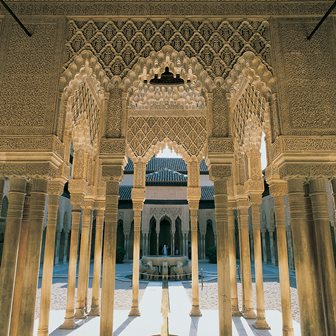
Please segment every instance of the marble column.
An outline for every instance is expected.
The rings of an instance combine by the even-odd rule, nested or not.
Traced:
[[[64,231],[64,245],[63,260],[63,264],[67,263],[68,259],[68,249],[69,237],[69,233],[68,231]]]
[[[291,269],[295,269],[294,260],[293,250],[292,237],[291,229],[290,226],[287,230],[286,234],[287,238],[287,246],[289,262],[289,266]]]
[[[85,282],[86,280],[85,287],[85,297],[84,306],[85,314],[88,315],[89,313],[88,301],[89,283],[90,279],[91,261],[91,254],[92,240],[93,220],[93,209],[90,220],[89,237],[89,243],[87,248],[88,258],[88,263],[86,264],[86,268],[85,273],[86,271],[85,278]]]
[[[99,302],[100,292],[101,265],[102,255],[102,243],[104,219],[104,207],[102,206],[97,210],[96,217],[96,231],[95,240],[94,263],[93,279],[92,286],[92,298],[91,309],[89,315],[94,316],[100,316],[100,306]]]
[[[31,336],[33,332],[35,313],[35,308],[38,279],[38,275],[40,263],[40,255],[42,239],[43,226],[45,205],[46,203],[48,183],[47,179],[40,178],[32,179],[31,199],[30,200],[29,221],[30,221],[28,229],[27,240],[28,241],[25,260],[25,268],[21,279],[22,283],[22,291],[20,309],[20,314],[18,328],[21,336]]]
[[[141,204],[137,204],[134,200],[133,202],[134,220],[134,233],[133,256],[133,261],[132,284],[132,304],[131,309],[128,316],[140,316],[139,305],[139,271],[140,249],[140,238],[141,222],[141,218],[142,202],[138,202]]]
[[[129,236],[128,234],[124,234],[124,241],[125,255],[125,259],[127,260],[129,259],[129,255],[128,251],[129,247]]]
[[[320,284],[318,280],[319,276],[315,252],[315,234],[309,212],[309,201],[305,199],[304,186],[304,178],[288,178],[288,195],[291,218],[291,222],[296,271],[297,287],[299,301],[300,313],[301,334],[306,336],[327,335],[324,323],[322,299]]]
[[[274,200],[275,213],[276,217],[277,237],[277,241],[279,261],[278,260],[279,269],[280,283],[281,297],[282,319],[282,330],[284,336],[290,336],[294,335],[293,326],[291,306],[290,285],[289,271],[288,264],[288,259],[286,239],[285,207],[284,196],[287,192],[287,187],[286,183],[280,183],[282,184],[274,185],[270,184],[270,190]]]
[[[51,296],[52,278],[54,262],[55,240],[55,236],[57,224],[57,216],[59,205],[59,198],[63,190],[63,182],[53,181],[49,183],[48,190],[48,218],[46,236],[46,240],[44,257],[42,281],[41,293],[40,312],[38,331],[38,336],[47,336],[48,334]]]
[[[82,319],[86,317],[85,310],[85,295],[87,287],[87,270],[89,262],[89,246],[90,226],[92,215],[92,202],[88,203],[85,199],[82,214],[81,238],[80,245],[79,268],[78,277],[78,281],[77,298],[75,316],[76,319]]]
[[[239,215],[239,228],[241,256],[240,265],[241,271],[243,302],[243,316],[248,319],[255,319],[256,315],[253,309],[252,296],[252,280],[251,273],[250,250],[249,241],[248,210],[248,206],[247,201],[241,201],[238,203]]]
[[[54,243],[55,249],[55,265],[58,265],[59,263],[60,246],[61,235],[61,231],[56,231],[56,242]]]
[[[215,213],[217,240],[217,262],[218,284],[218,302],[219,324],[219,335],[224,336],[232,335],[232,309],[231,292],[232,288],[231,277],[231,269],[232,255],[230,258],[230,249],[232,253],[232,248],[230,248],[230,232],[228,220],[228,213],[227,184],[227,180],[219,179],[214,178],[214,191]]]
[[[273,229],[270,231],[269,232],[270,245],[271,259],[272,265],[276,265],[275,253],[274,244],[274,233]]]
[[[19,325],[21,302],[23,282],[22,279],[24,272],[26,263],[26,259],[28,239],[28,231],[30,223],[29,212],[30,214],[31,183],[27,183],[26,190],[26,195],[24,205],[20,235],[18,258],[16,269],[15,280],[15,286],[14,290],[13,303],[11,315],[10,334],[12,336],[20,336]]]
[[[251,262],[254,262],[254,239],[253,232],[249,232],[249,236],[250,250],[250,254]]]
[[[183,232],[183,255],[188,257],[188,234],[187,232]]]
[[[157,234],[157,255],[160,255],[161,253],[161,251],[159,251],[159,229],[158,227]]]
[[[74,312],[76,281],[77,260],[78,256],[78,250],[79,230],[81,215],[81,207],[82,197],[73,193],[71,196],[72,210],[71,236],[70,243],[70,250],[68,272],[68,278],[67,299],[65,317],[64,322],[60,328],[65,329],[74,329],[76,326],[74,319],[75,319]]]
[[[312,178],[309,183],[309,189],[313,213],[315,233],[316,237],[316,246],[321,278],[321,285],[323,288],[324,303],[326,315],[326,322],[329,335],[336,335],[336,276],[331,233],[329,220],[328,205],[328,198],[326,188],[327,180],[324,178]]]
[[[115,277],[116,249],[116,237],[118,217],[119,182],[121,179],[122,167],[120,167],[120,175],[117,176],[113,175],[106,183],[106,202],[105,219],[104,240],[103,263],[102,285],[101,306],[100,329],[100,336],[111,336],[113,331],[114,299]],[[119,169],[119,167],[112,167]]]
[[[262,241],[263,257],[263,262],[266,263],[267,263],[267,253],[266,238],[266,233],[264,229],[261,233],[262,235]]]
[[[264,293],[263,280],[262,257],[261,248],[260,225],[260,207],[262,200],[261,201],[262,196],[261,193],[255,194],[251,193],[250,197],[252,205],[251,206],[253,234],[254,240],[254,255],[255,275],[256,291],[257,317],[255,322],[254,327],[258,329],[271,329],[265,319]]]
[[[241,316],[241,312],[239,311],[238,298],[237,282],[236,275],[236,257],[235,234],[235,227],[234,206],[233,202],[229,202],[228,207],[228,224],[230,244],[229,248],[230,262],[230,267],[231,289],[231,302],[232,316]]]
[[[188,201],[189,205],[191,222],[192,244],[192,308],[190,314],[192,316],[202,316],[199,306],[199,290],[198,267],[198,225],[197,227],[199,201]]]

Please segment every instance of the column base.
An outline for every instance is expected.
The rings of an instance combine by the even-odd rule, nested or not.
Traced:
[[[202,314],[198,305],[196,306],[192,306],[191,313],[190,311],[190,316],[197,317],[203,316],[202,315]]]
[[[91,309],[89,313],[89,316],[100,316],[100,311],[99,306],[93,306],[92,304]]]
[[[128,315],[129,316],[139,316],[141,315],[139,310],[138,307],[132,307]]]
[[[286,329],[288,328],[283,328],[283,336],[294,336],[294,329],[292,328]]]
[[[242,314],[239,310],[238,307],[232,307],[232,316],[238,317],[242,316]]]
[[[78,308],[77,310],[76,308],[75,315],[75,319],[86,319],[87,317],[87,316],[85,312],[85,308]]]
[[[49,332],[48,334],[48,328],[44,328],[42,329],[38,329],[38,331],[37,335],[40,336],[48,336]]]
[[[62,329],[73,329],[77,328],[77,326],[74,320],[74,318],[65,318],[64,322],[63,323],[59,328]]]
[[[256,319],[256,314],[253,309],[247,309],[242,312],[242,316],[246,319]]]
[[[269,325],[268,324],[265,319],[257,319],[255,323],[253,325],[254,328],[257,329],[267,330],[271,329]]]

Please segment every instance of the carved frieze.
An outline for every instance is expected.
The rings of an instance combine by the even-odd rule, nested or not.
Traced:
[[[108,21],[92,20],[88,21],[78,20],[69,20],[68,25],[68,30],[66,48],[66,60],[65,67],[70,63],[75,55],[85,49],[90,49],[98,58],[104,69],[109,77],[117,76],[124,77],[141,56],[146,58],[154,51],[159,51],[166,45],[170,45],[177,51],[183,51],[188,58],[195,57],[208,73],[211,78],[220,77],[226,77],[238,58],[247,50],[251,50],[261,57],[264,63],[269,67],[270,61],[269,30],[267,21],[259,20],[244,20],[228,21],[217,19],[192,19],[188,20],[174,19],[167,20],[163,19],[139,19],[135,20],[117,19]]]

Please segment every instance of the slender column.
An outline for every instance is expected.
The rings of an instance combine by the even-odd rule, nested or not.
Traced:
[[[229,253],[230,265],[231,292],[231,302],[232,316],[241,316],[241,312],[239,311],[238,300],[237,282],[236,277],[236,258],[235,235],[235,221],[234,214],[233,202],[229,202],[228,213],[228,224],[230,239]]]
[[[190,210],[191,225],[192,239],[192,308],[190,314],[192,316],[202,316],[199,306],[199,292],[198,269],[198,236],[197,238],[198,232],[197,222],[198,216],[198,205],[199,201],[188,201]]]
[[[126,234],[124,236],[124,241],[125,255],[125,259],[127,260],[129,259],[128,246],[129,236],[130,235]]]
[[[183,254],[184,256],[188,256],[187,245],[187,233],[185,232],[184,231],[182,235],[183,237]]]
[[[161,253],[161,251],[159,251],[159,229],[158,227],[157,234],[157,255],[160,255]]]
[[[275,257],[274,240],[274,231],[272,230],[273,231],[269,231],[270,243],[271,259],[272,265],[275,265],[276,263]]]
[[[54,243],[55,249],[55,265],[59,264],[59,255],[60,245],[61,233],[62,232],[58,231],[56,233],[56,243]]]
[[[72,220],[71,229],[70,250],[68,272],[68,277],[67,300],[65,318],[64,322],[60,328],[67,329],[72,329],[76,327],[74,319],[74,305],[76,282],[77,256],[78,258],[78,242],[79,230],[81,215],[81,209],[80,205],[82,201],[81,195],[71,194],[72,208]]]
[[[307,210],[309,210],[308,204],[306,205],[304,194],[304,178],[293,178],[288,180],[288,196],[291,215],[291,221],[293,240],[293,246],[295,257],[296,274],[300,313],[301,334],[306,336],[327,335],[324,323],[321,289],[318,282],[318,268],[316,263],[315,248],[315,235]]]
[[[134,205],[136,204],[133,201],[134,219],[134,233],[133,256],[133,262],[132,285],[132,304],[130,312],[129,311],[129,316],[140,316],[139,305],[139,270],[140,248],[140,237],[141,217],[141,213],[142,203]]]
[[[265,319],[264,295],[263,280],[262,260],[261,249],[260,226],[260,214],[261,194],[249,194],[252,202],[252,220],[254,243],[254,256],[255,274],[256,290],[257,314],[257,318],[254,327],[258,329],[270,329],[270,328]]]
[[[75,316],[76,319],[82,319],[86,317],[85,310],[85,298],[87,278],[87,270],[89,262],[89,244],[90,226],[92,214],[92,203],[85,200],[84,203],[82,217],[81,237],[80,248],[79,273],[78,274],[78,283],[77,298]]]
[[[26,259],[28,239],[28,231],[30,223],[29,215],[30,209],[31,183],[27,183],[26,190],[26,194],[22,219],[19,247],[18,255],[18,259],[16,268],[15,283],[15,287],[14,291],[12,311],[11,315],[10,334],[12,336],[16,336],[20,335],[19,329],[20,309],[23,283],[22,279],[24,272],[26,263]]]
[[[63,260],[63,264],[67,263],[68,257],[68,246],[69,236],[69,232],[65,231],[64,232],[64,236],[65,234],[64,241],[64,245]]]
[[[284,196],[287,192],[287,187],[286,183],[275,185],[277,184],[270,184],[270,189],[274,200],[275,212],[276,216],[277,238],[278,253],[279,259],[278,263],[279,267],[280,282],[281,298],[282,316],[283,326],[283,336],[290,336],[294,335],[292,317],[291,307],[289,274],[287,249],[286,238],[285,210]]]
[[[0,177],[0,213],[2,208],[3,194],[4,185],[5,181],[4,178]],[[1,214],[0,216],[1,218]]]
[[[23,275],[21,279],[23,283],[20,310],[20,315],[18,329],[21,336],[29,336],[33,334],[36,296],[38,281],[38,275],[40,263],[40,254],[42,238],[44,214],[47,193],[48,181],[45,179],[32,179],[32,185],[30,207],[29,216],[30,222],[28,230],[27,242],[28,240],[25,262],[25,267]]]
[[[40,314],[38,330],[38,336],[44,336],[48,335],[49,320],[50,308],[51,294],[52,280],[54,254],[55,246],[55,235],[57,224],[57,216],[59,205],[59,198],[63,189],[63,183],[58,182],[50,182],[48,188],[48,219],[46,235],[46,240],[44,257],[42,281],[41,296],[40,310]]]
[[[175,255],[175,227],[174,229],[173,227],[172,231],[171,235],[172,233],[171,248],[171,254],[172,256]]]
[[[218,283],[218,302],[219,324],[219,335],[223,336],[232,335],[232,312],[231,289],[231,285],[230,266],[232,257],[230,257],[230,237],[227,206],[227,181],[221,179],[215,180],[214,183],[214,190],[215,212],[216,220],[217,242],[217,261]]]
[[[120,175],[111,177],[106,183],[106,203],[105,218],[104,241],[103,264],[102,287],[101,309],[100,328],[100,336],[111,336],[113,331],[114,294],[115,282],[116,245],[116,236],[118,216],[119,182],[121,178],[122,167],[120,167]]]
[[[250,254],[248,226],[248,205],[242,202],[238,204],[239,212],[239,216],[240,222],[239,228],[240,240],[241,258],[240,262],[241,270],[242,285],[243,297],[243,316],[248,319],[255,319],[256,315],[253,309],[252,298],[252,282],[251,273]]]
[[[252,262],[254,262],[254,239],[253,232],[249,232],[249,236],[250,248],[250,257]]]
[[[263,262],[266,263],[267,263],[267,254],[266,239],[266,235],[264,230],[261,232],[262,236],[262,240],[263,256]]]
[[[289,228],[286,233],[287,239],[288,250],[289,266],[292,269],[296,268],[294,267],[293,250],[292,237],[291,228]]]
[[[86,269],[85,280],[86,281],[85,286],[85,294],[84,309],[86,314],[88,315],[89,312],[88,307],[88,301],[89,281],[90,276],[91,260],[91,251],[92,239],[93,219],[93,210],[91,210],[90,224],[89,231],[89,241],[87,249],[88,257],[88,261],[86,265]]]
[[[92,288],[92,300],[91,309],[89,315],[94,316],[100,316],[99,296],[100,286],[101,269],[102,249],[102,238],[104,218],[104,208],[102,207],[97,210],[96,217],[96,230],[95,241],[94,264],[94,268]]]
[[[8,199],[8,210],[5,229],[5,237],[1,264],[0,281],[0,331],[0,336],[8,336],[9,332],[14,290],[14,283],[16,272],[19,244],[21,224],[22,219],[26,188],[26,180],[23,178],[14,178],[10,178],[10,189]]]
[[[310,188],[310,194],[313,212],[316,241],[317,254],[319,263],[321,279],[321,286],[323,287],[324,303],[326,314],[326,321],[329,335],[336,335],[336,281],[335,264],[333,252],[331,232],[329,223],[328,204],[328,198],[326,190],[326,186],[327,180],[324,178],[316,178],[310,180],[309,186]]]

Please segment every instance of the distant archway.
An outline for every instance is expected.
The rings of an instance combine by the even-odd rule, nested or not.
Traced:
[[[159,254],[163,254],[163,248],[166,244],[168,252],[168,256],[172,254],[172,233],[171,226],[172,228],[172,223],[170,218],[166,216],[164,216],[160,221],[159,243]]]

